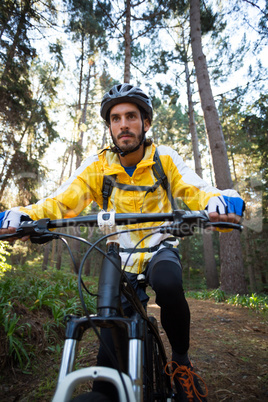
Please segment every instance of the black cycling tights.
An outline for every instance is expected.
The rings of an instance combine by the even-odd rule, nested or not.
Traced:
[[[187,353],[189,346],[190,314],[189,307],[184,294],[182,283],[182,269],[177,250],[173,249],[161,249],[152,259],[148,266],[147,275],[149,283],[155,292],[156,294],[156,303],[161,307],[161,323],[168,337],[173,350],[179,354],[183,354]]]

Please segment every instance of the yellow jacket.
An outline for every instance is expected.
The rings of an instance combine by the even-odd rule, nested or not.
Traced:
[[[89,157],[74,174],[53,194],[37,203],[19,210],[26,213],[34,220],[47,217],[51,219],[66,218],[77,216],[90,202],[95,201],[102,208],[103,204],[102,189],[104,175],[117,175],[117,181],[123,184],[139,186],[151,186],[157,181],[152,170],[155,145],[146,146],[144,158],[137,165],[132,177],[128,175],[120,163],[118,155],[108,150],[103,151],[96,155]],[[221,195],[221,191],[209,185],[191,170],[177,153],[169,147],[160,145],[158,151],[162,165],[171,187],[173,198],[180,197],[191,210],[203,210],[211,197]],[[142,191],[126,191],[114,187],[109,199],[108,210],[114,209],[116,213],[137,213],[160,212],[171,212],[171,206],[165,190],[160,186],[152,193],[146,194]],[[133,253],[128,262],[127,271],[140,274],[144,269],[154,253]],[[149,232],[145,231],[140,231],[120,235],[120,247],[128,249],[133,247]],[[155,234],[140,243],[138,247],[143,248],[153,247],[169,236],[168,234]],[[159,226],[159,223],[135,225],[140,228],[155,226]],[[123,252],[121,256],[124,264],[128,254]]]

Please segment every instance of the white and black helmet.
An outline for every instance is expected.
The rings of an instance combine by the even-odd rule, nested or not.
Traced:
[[[110,91],[105,94],[102,100],[100,112],[101,116],[105,121],[109,123],[109,110],[114,106],[121,103],[128,102],[137,104],[141,108],[145,111],[151,122],[153,114],[152,104],[150,98],[139,88],[126,83],[113,86]]]

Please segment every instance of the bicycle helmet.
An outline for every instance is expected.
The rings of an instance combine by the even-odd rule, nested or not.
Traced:
[[[109,110],[115,105],[126,102],[135,103],[140,107],[147,113],[151,122],[153,113],[151,101],[149,97],[139,88],[126,83],[113,86],[111,90],[105,94],[102,100],[100,112],[101,116],[105,121],[109,123]]]

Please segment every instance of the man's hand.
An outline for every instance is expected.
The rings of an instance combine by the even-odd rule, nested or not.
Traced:
[[[2,229],[0,229],[0,235],[5,234],[11,234],[16,232],[16,228],[15,227],[11,227],[10,225],[10,227]]]
[[[241,220],[245,206],[244,202],[238,193],[234,192],[234,196],[230,196],[222,195],[217,197],[213,197],[210,199],[206,208],[208,212],[209,218],[211,222],[217,222],[221,221],[222,222],[239,223]]]
[[[11,210],[0,213],[0,223],[1,227],[0,231],[0,235],[7,234],[11,234],[15,233],[20,224],[22,220],[30,220],[29,216],[21,213],[22,212]],[[25,241],[29,239],[29,235],[24,237],[20,238],[20,240]],[[15,237],[6,241],[13,242],[19,238]]]
[[[16,228],[14,227],[9,227],[5,229],[0,229],[0,235],[7,234],[12,234],[16,232]],[[10,243],[12,243],[17,240],[19,239],[20,240],[24,242],[28,240],[29,238],[29,236],[25,236],[21,238],[16,237],[9,239],[5,240],[8,241]]]
[[[220,214],[216,212],[213,212],[209,213],[209,218],[211,222],[222,222],[239,223],[241,220],[241,216],[232,213],[224,214]]]

